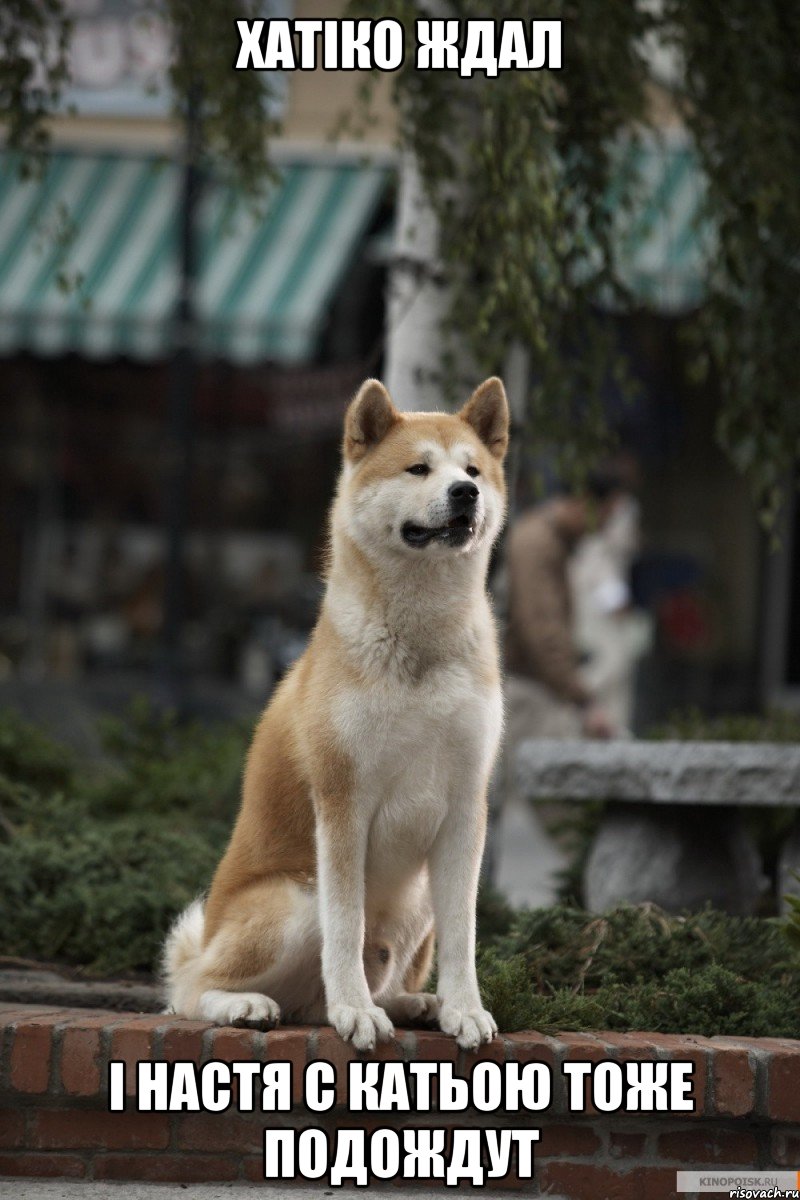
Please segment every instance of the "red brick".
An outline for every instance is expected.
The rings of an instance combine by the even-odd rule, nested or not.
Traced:
[[[455,1039],[440,1032],[428,1030],[419,1030],[415,1032],[416,1044],[414,1056],[415,1060],[424,1061],[442,1061],[454,1063],[457,1061],[459,1049]]]
[[[636,1194],[638,1200],[685,1200],[685,1193],[678,1193],[676,1189],[676,1171],[672,1168],[647,1167],[639,1169],[635,1174],[639,1177],[641,1191]]]
[[[168,1013],[149,1013],[139,1014],[116,1014],[116,1020],[112,1022],[116,1031],[148,1031],[153,1032],[167,1029],[179,1019]]]
[[[558,1039],[564,1048],[564,1061],[569,1062],[578,1061],[596,1063],[609,1059],[608,1048],[601,1042],[586,1034],[559,1034]],[[554,1079],[554,1094],[556,1101],[554,1107],[556,1111],[568,1111],[570,1083],[566,1076],[560,1072],[563,1104],[558,1102],[558,1088]],[[584,1108],[573,1115],[596,1115],[597,1111],[591,1101],[592,1091],[591,1077],[587,1076],[584,1081]]]
[[[112,1030],[109,1061],[124,1061],[126,1072],[126,1095],[135,1096],[137,1079],[136,1064],[153,1058],[153,1042],[156,1031],[164,1027],[167,1018],[162,1015],[156,1018],[152,1017],[140,1022],[127,1021],[123,1024],[117,1025]]]
[[[335,1126],[337,1131],[342,1129],[355,1130],[363,1130],[368,1134],[389,1127],[396,1128],[399,1133],[402,1126],[402,1120],[398,1122],[395,1114],[388,1115],[375,1112],[365,1112],[360,1112],[335,1114]],[[451,1131],[447,1129],[448,1137]]]
[[[493,1178],[487,1181],[486,1186],[494,1190],[502,1191],[511,1194],[522,1192],[529,1192],[531,1185],[529,1180],[520,1180],[519,1176],[513,1171],[499,1179]],[[442,1181],[431,1181],[426,1185],[432,1188],[437,1185],[441,1186]]]
[[[49,1085],[52,1055],[52,1039],[54,1027],[64,1018],[58,1012],[51,1015],[24,1019],[16,1025],[12,1044],[10,1080],[12,1088],[18,1091],[33,1094],[41,1094],[47,1091]]]
[[[78,1157],[65,1155],[28,1153],[17,1154],[0,1154],[0,1176],[31,1177],[80,1178],[86,1175],[86,1167],[84,1161]]]
[[[773,1130],[771,1141],[771,1165],[783,1166],[792,1168],[796,1168],[800,1162],[800,1129],[791,1130]]]
[[[263,1130],[265,1122],[269,1120],[269,1114],[257,1113],[257,1120],[250,1120],[239,1114],[216,1113],[212,1114],[185,1114],[175,1120],[177,1147],[182,1150],[201,1150],[209,1152],[231,1152],[240,1153],[259,1149],[263,1143]]]
[[[68,1028],[63,1032],[60,1062],[60,1072],[62,1085],[68,1094],[76,1096],[88,1096],[96,1094],[100,1090],[101,1076],[100,1068],[101,1056],[100,1028]]]
[[[560,1196],[565,1196],[572,1200],[642,1200],[642,1183],[638,1170],[622,1175],[606,1167],[600,1166],[549,1161],[542,1164],[536,1169],[536,1179],[542,1194],[547,1194],[548,1190]]]
[[[755,1066],[746,1050],[728,1047],[723,1049],[717,1047],[713,1055],[713,1094],[715,1115],[720,1116],[740,1117],[750,1115],[755,1109]]]
[[[258,1183],[263,1183],[265,1179],[264,1164],[264,1158],[262,1154],[258,1156],[248,1156],[242,1160],[244,1179],[249,1182]]]
[[[655,1058],[660,1035],[643,1032],[626,1032],[602,1031],[596,1035],[604,1044],[615,1049],[620,1060],[625,1061]]]
[[[256,1057],[255,1046],[255,1033],[250,1030],[225,1027],[212,1030],[209,1058],[229,1063],[253,1061]]]
[[[692,1084],[689,1094],[695,1105],[695,1112],[684,1114],[691,1119],[713,1114],[713,1109],[708,1109],[707,1098],[709,1070],[708,1066],[709,1050],[713,1056],[717,1048],[711,1040],[699,1036],[689,1035],[652,1034],[641,1037],[649,1036],[654,1047],[667,1055],[670,1061],[687,1062],[691,1061],[694,1069],[691,1076]]]
[[[350,1043],[346,1043],[331,1027],[325,1027],[318,1030],[316,1051],[313,1057],[332,1063],[336,1071],[336,1099],[338,1107],[346,1105],[347,1101],[348,1066],[350,1062],[358,1060],[359,1054]],[[270,1042],[268,1037],[268,1048],[267,1053],[271,1056]]]
[[[738,1165],[756,1167],[758,1160],[757,1144],[753,1133],[743,1131],[686,1129],[660,1134],[658,1138],[658,1157],[663,1160],[706,1165]]]
[[[304,1071],[307,1059],[307,1044],[310,1031],[306,1026],[295,1029],[279,1029],[268,1032],[265,1037],[265,1046],[262,1052],[263,1061],[289,1061],[292,1065],[292,1089],[293,1103],[302,1103],[304,1079]],[[327,1053],[319,1052],[317,1058],[328,1058]],[[339,1081],[339,1074],[337,1070],[337,1085]],[[327,1031],[320,1029],[320,1035]]]
[[[681,1035],[641,1032],[619,1033],[604,1033],[598,1035],[614,1049],[619,1060],[623,1062],[641,1060],[663,1060],[666,1056],[670,1061],[692,1062],[694,1069],[690,1095],[695,1102],[696,1110],[691,1116],[705,1115],[705,1105],[708,1069],[708,1052],[715,1053],[716,1045],[711,1040],[694,1035]]]
[[[62,1008],[52,1005],[23,1005],[10,1002],[2,1002],[0,1006],[0,1029],[22,1020],[41,1016],[64,1012]]]
[[[379,1042],[373,1050],[362,1054],[354,1049],[351,1044],[347,1043],[330,1027],[319,1028],[317,1035],[317,1045],[314,1058],[331,1062],[336,1071],[336,1091],[337,1105],[347,1105],[348,1066],[350,1062],[360,1059],[383,1062],[396,1062],[404,1060],[404,1055],[409,1052],[416,1034],[406,1030],[398,1030],[393,1037],[386,1042]],[[268,1034],[267,1055],[272,1057],[271,1049],[273,1034]]]
[[[535,1034],[508,1034],[504,1039],[506,1051],[506,1062],[515,1062],[524,1067],[532,1063],[543,1064],[549,1072],[549,1080],[550,1100],[545,1111],[550,1114],[559,1110],[557,1099],[561,1083],[561,1074],[556,1059],[556,1043],[551,1039]],[[519,1112],[526,1112],[521,1106]]]
[[[769,1064],[768,1116],[773,1120],[788,1122],[800,1122],[800,1044],[787,1044],[771,1052]]]
[[[540,1141],[535,1148],[535,1156],[540,1157],[583,1157],[597,1154],[601,1148],[601,1141],[591,1125],[576,1123],[572,1125],[555,1125],[542,1127]]]
[[[194,1183],[235,1180],[238,1176],[238,1159],[196,1154],[167,1154],[151,1155],[147,1154],[129,1155],[114,1154],[94,1156],[94,1178],[98,1180],[131,1180],[147,1182],[169,1182]]]
[[[555,1075],[556,1066],[556,1053],[557,1043],[551,1038],[542,1035],[527,1033],[513,1033],[505,1036],[505,1040],[511,1059],[522,1064],[537,1061],[546,1063]]]
[[[119,1025],[120,1014],[106,1010],[88,1010],[73,1010],[69,1019],[63,1023],[65,1029],[96,1029],[100,1030]]]
[[[36,1110],[32,1117],[31,1145],[38,1149],[165,1149],[169,1140],[169,1118],[167,1114],[134,1113],[113,1113],[73,1109],[69,1110]]]
[[[568,1047],[575,1051],[598,1049],[608,1051],[608,1045],[605,1040],[606,1035],[602,1033],[595,1033],[583,1031],[578,1032],[560,1031],[552,1038],[557,1047],[564,1049]]]
[[[479,1062],[490,1061],[501,1064],[505,1063],[505,1045],[503,1039],[495,1036],[491,1042],[483,1044],[473,1051],[461,1050],[459,1057],[459,1074],[469,1078],[472,1068]]]
[[[12,1149],[21,1148],[24,1144],[24,1114],[18,1109],[0,1109],[0,1147]]]
[[[204,1055],[203,1046],[204,1036],[210,1027],[206,1022],[187,1021],[175,1022],[164,1029],[162,1043],[162,1054],[164,1059],[170,1062],[183,1061],[191,1061],[199,1064],[203,1061]]]
[[[62,1024],[65,1028],[74,1027],[82,1027],[98,1025],[112,1025],[118,1022],[120,1014],[101,1008],[82,1008],[74,1008],[62,1009]]]
[[[616,1159],[624,1158],[641,1159],[644,1153],[648,1134],[639,1132],[611,1131],[609,1132],[608,1145],[609,1157]]]
[[[369,1052],[366,1057],[381,1061],[403,1061],[405,1057],[410,1051],[413,1044],[414,1033],[410,1030],[396,1029],[392,1038],[387,1042],[378,1043],[373,1051]]]
[[[429,1030],[417,1030],[415,1034],[415,1044],[413,1052],[410,1056],[412,1061],[449,1063],[457,1066],[461,1053],[454,1038],[437,1031]],[[435,1109],[438,1104],[438,1079],[434,1076],[430,1081],[431,1107]],[[457,1068],[455,1073],[459,1073]]]
[[[617,1173],[606,1167],[581,1164],[547,1162],[535,1173],[542,1194],[547,1194],[548,1189],[554,1193],[565,1196],[572,1200],[683,1200],[676,1191],[676,1171],[672,1168],[665,1168],[640,1166],[629,1171]]]
[[[784,1053],[795,1054],[800,1053],[800,1040],[795,1039],[767,1037],[755,1038],[736,1037],[726,1038],[720,1037],[714,1039],[713,1045],[720,1044],[734,1044],[749,1050],[759,1050],[771,1053]]]
[[[256,1051],[256,1033],[247,1029],[222,1028],[212,1031],[208,1060],[222,1061],[229,1064],[251,1062],[261,1057]],[[239,1091],[239,1079],[234,1077],[231,1083],[231,1106],[234,1110],[238,1107]]]

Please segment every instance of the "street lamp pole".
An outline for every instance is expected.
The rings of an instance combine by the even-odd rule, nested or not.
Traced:
[[[174,316],[172,350],[169,379],[166,444],[165,519],[166,545],[160,690],[165,705],[179,713],[185,711],[187,699],[182,648],[186,603],[186,546],[192,461],[193,413],[197,371],[196,335],[197,213],[203,177],[199,163],[201,144],[201,100],[199,87],[195,85],[189,91],[186,108],[179,220],[178,297]]]

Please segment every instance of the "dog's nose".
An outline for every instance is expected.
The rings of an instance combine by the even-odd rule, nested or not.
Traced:
[[[472,482],[467,480],[465,481],[459,481],[451,484],[448,490],[448,494],[452,507],[462,510],[466,510],[473,506],[477,500],[479,493],[479,488]]]

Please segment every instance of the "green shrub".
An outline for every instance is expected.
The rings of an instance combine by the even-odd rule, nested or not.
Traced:
[[[663,978],[676,968],[698,969],[720,963],[747,978],[772,979],[779,975],[788,959],[788,948],[782,924],[778,919],[733,917],[712,909],[684,916],[669,916],[653,905],[623,906],[600,917],[575,908],[561,907],[519,912],[509,931],[494,942],[504,957],[524,956],[538,990],[561,987],[593,989],[620,979],[630,982],[646,982]]]
[[[559,1029],[632,1029],[703,1034],[800,1037],[800,959],[792,953],[782,923],[775,919],[737,918],[712,910],[675,918],[647,905],[622,907],[599,917],[568,906],[520,912],[505,931],[485,940],[479,967],[483,997],[503,1029],[535,1028],[547,1033]]]
[[[10,709],[0,709],[0,776],[34,786],[67,787],[72,779],[75,764],[71,752]]]
[[[673,712],[664,723],[649,730],[645,737],[654,740],[795,743],[800,742],[800,714],[786,710],[771,710],[763,714],[727,714],[710,717],[694,707],[686,710]]]
[[[153,971],[168,924],[191,899],[206,888],[225,845],[234,814],[247,734],[243,728],[180,725],[139,704],[123,719],[103,723],[106,762],[86,766],[12,714],[0,715],[0,953],[39,957],[78,966],[90,974]],[[486,887],[479,900],[479,975],[484,999],[503,1029],[628,1029],[705,1034],[800,1036],[800,959],[786,932],[800,941],[800,920],[735,918],[713,911],[673,918],[650,906],[625,907],[598,917],[570,905],[519,913]]]
[[[784,927],[787,938],[794,949],[800,953],[800,896],[793,894],[787,894],[785,899],[789,906]],[[796,881],[800,882],[800,872],[795,871],[791,873]]]
[[[172,713],[160,714],[144,700],[136,700],[123,718],[105,718],[100,725],[101,738],[110,763],[90,786],[89,797],[93,811],[100,813],[149,812],[170,815],[190,813],[194,816],[230,819],[236,812],[242,768],[250,731],[242,724],[207,726],[195,722],[180,723]]]
[[[82,966],[90,973],[149,971],[157,964],[160,944],[171,920],[208,882],[226,841],[225,826],[216,826],[216,844],[211,830],[170,829],[162,822],[152,824],[130,817],[94,823],[83,809],[64,803],[55,821],[0,847],[0,918],[3,924],[2,945],[3,953],[38,957]]]
[[[706,966],[695,972],[685,968],[675,969],[658,981],[606,984],[590,994],[561,988],[546,996],[528,988],[525,963],[520,955],[509,960],[490,953],[482,958],[480,976],[482,996],[502,1030],[533,1029],[543,1032],[597,1030],[687,1033],[703,1036],[777,1036],[793,1038],[800,1036],[796,986],[791,1006],[782,988],[743,979],[721,965]]]
[[[235,809],[247,734],[243,728],[184,726],[137,701],[126,718],[104,721],[102,731],[108,761],[77,768],[66,751],[12,714],[0,713],[0,931],[0,953],[39,957],[80,966],[90,973],[150,971],[155,967],[164,933],[174,916],[207,885],[226,845]]]

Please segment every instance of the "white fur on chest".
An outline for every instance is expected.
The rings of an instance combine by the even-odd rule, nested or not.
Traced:
[[[339,689],[333,719],[342,748],[354,764],[358,787],[369,787],[392,793],[402,779],[421,776],[443,785],[466,757],[470,762],[482,760],[492,749],[499,733],[501,699],[499,689],[477,682],[474,673],[461,663],[430,669],[418,684],[401,684],[392,679]]]
[[[417,686],[400,686],[395,680],[340,690],[333,719],[340,742],[355,767],[355,801],[364,820],[369,822],[367,874],[394,886],[423,863],[449,809],[481,787],[495,752],[501,725],[500,690],[477,684],[474,673],[461,663],[430,670]]]

